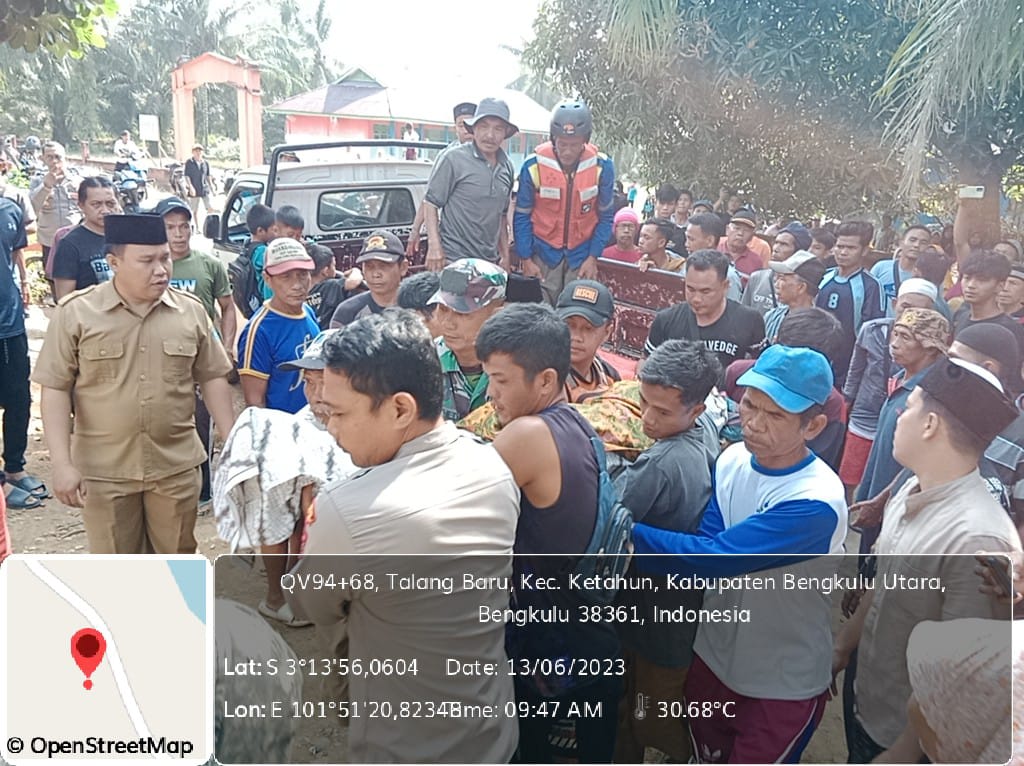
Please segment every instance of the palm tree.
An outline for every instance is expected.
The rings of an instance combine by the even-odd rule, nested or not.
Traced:
[[[935,137],[955,130],[953,119],[969,119],[987,106],[995,107],[1019,100],[1024,89],[1024,23],[1021,4],[1004,0],[901,0],[897,4],[901,11],[917,22],[893,57],[880,96],[897,109],[888,127],[888,135],[905,155],[904,190],[911,190],[920,178]],[[1003,158],[1011,164],[1016,158]]]

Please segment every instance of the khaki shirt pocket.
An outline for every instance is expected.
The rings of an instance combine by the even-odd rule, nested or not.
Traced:
[[[198,350],[197,344],[193,341],[163,341],[162,374],[163,380],[168,383],[180,383],[192,380],[192,370]]]
[[[119,371],[124,362],[124,344],[117,341],[95,341],[82,344],[79,363],[80,369],[79,376],[85,383],[98,382],[117,382]]]

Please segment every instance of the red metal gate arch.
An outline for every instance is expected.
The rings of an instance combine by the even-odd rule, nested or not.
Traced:
[[[239,129],[240,157],[244,167],[262,164],[264,159],[263,152],[262,116],[260,73],[257,66],[241,58],[231,59],[215,53],[207,52],[178,66],[172,73],[172,87],[175,142],[175,154],[180,160],[189,157],[195,141],[194,90],[201,85],[212,83],[228,83],[237,90]]]

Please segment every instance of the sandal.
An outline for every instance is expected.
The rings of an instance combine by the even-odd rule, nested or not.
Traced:
[[[292,611],[289,604],[285,603],[276,611],[270,608],[265,601],[261,601],[258,607],[259,613],[265,617],[278,621],[289,627],[296,628],[311,626],[313,623],[307,620],[302,620],[296,617]]]
[[[5,499],[7,509],[21,510],[34,509],[42,506],[42,500],[36,496],[12,483],[10,492]]]
[[[18,488],[42,500],[51,496],[48,491],[45,484],[40,480],[30,475],[27,475],[18,480],[10,480],[9,483]]]

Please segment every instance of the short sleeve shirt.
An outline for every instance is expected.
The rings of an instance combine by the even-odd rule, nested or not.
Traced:
[[[226,270],[221,262],[209,255],[193,250],[186,257],[173,262],[173,272],[170,286],[193,295],[201,301],[211,321],[217,321],[216,299],[231,295],[231,289]]]
[[[319,334],[320,329],[312,309],[304,303],[302,315],[287,315],[272,309],[268,303],[263,306],[252,316],[240,335],[238,342],[239,373],[267,380],[265,403],[268,408],[294,413],[302,409],[307,403],[299,371],[279,369],[280,363],[293,361],[301,357],[308,343]]]
[[[36,217],[33,205],[25,191],[9,184],[4,185],[0,180],[0,196],[14,202],[18,205],[22,212],[24,225],[28,226],[36,222]]]
[[[706,348],[717,355],[724,371],[733,361],[747,357],[753,347],[759,345],[764,338],[764,324],[760,314],[731,300],[727,300],[726,310],[718,320],[707,326],[698,326],[690,305],[682,303],[660,311],[656,316],[647,344],[649,352],[666,340],[673,339],[701,340]]]
[[[1019,350],[1024,354],[1024,327],[1014,319],[1005,314],[1001,314],[981,320],[972,320],[970,314],[970,307],[964,303],[956,312],[954,316],[954,338],[968,327],[979,324],[990,323],[1002,326],[1011,331],[1017,340]]]
[[[322,330],[328,329],[336,309],[348,297],[344,285],[344,278],[332,278],[324,280],[312,287],[306,301],[313,310],[317,317],[318,323]]]
[[[111,280],[112,274],[105,253],[105,241],[103,236],[92,231],[81,225],[69,232],[61,239],[54,255],[53,272],[54,279],[75,280],[75,289],[77,290]]]
[[[440,233],[443,248],[449,261],[465,258],[480,258],[492,262],[498,261],[499,228],[505,224],[514,178],[513,167],[504,151],[500,150],[493,168],[477,150],[472,140],[461,146],[447,150],[440,156],[431,174],[426,193],[426,201],[442,210]]]
[[[210,320],[198,299],[169,289],[145,316],[138,316],[121,298],[111,281],[62,298],[52,318],[31,378],[43,387],[73,392],[75,421],[71,455],[75,466],[86,479],[117,481],[147,481],[168,477],[201,464],[206,457],[194,425],[195,399],[194,386],[229,374],[232,365],[221,343],[214,339]]]
[[[22,296],[14,277],[13,252],[27,246],[27,241],[21,211],[17,204],[7,198],[0,198],[0,340],[21,335],[25,332],[24,314]]]
[[[382,313],[385,307],[381,306],[374,301],[371,293],[366,292],[347,299],[338,305],[330,319],[330,328],[335,329],[341,328],[365,316]]]

